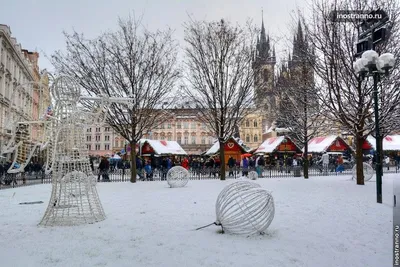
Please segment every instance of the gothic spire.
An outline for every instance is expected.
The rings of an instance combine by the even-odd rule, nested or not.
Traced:
[[[265,29],[264,25],[263,16],[263,10],[262,12],[262,23],[261,28],[260,41],[261,43],[265,43],[267,42],[266,37]]]

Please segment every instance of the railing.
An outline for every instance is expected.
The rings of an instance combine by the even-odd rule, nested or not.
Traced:
[[[226,179],[235,179],[247,174],[251,171],[257,171],[259,178],[290,178],[303,177],[303,170],[301,166],[294,167],[282,166],[267,166],[260,168],[251,168],[245,169],[236,167],[232,168],[226,168]],[[52,175],[46,175],[42,172],[36,173],[32,172],[28,173],[4,174],[0,176],[0,189],[14,188],[16,187],[40,184],[49,184],[52,180]],[[96,170],[92,173],[97,179],[98,182],[126,182],[130,181],[130,169],[115,169],[104,173]],[[194,180],[220,179],[220,168],[211,168],[203,167],[201,168],[190,168],[189,173],[189,179]],[[325,171],[322,167],[316,166],[311,166],[309,169],[309,176],[325,176],[348,175],[352,174],[351,168],[348,168],[341,172],[336,172],[334,166],[329,166]],[[166,180],[167,170],[160,168],[155,170],[150,174],[146,175],[143,169],[142,170],[138,170],[137,181],[155,181]],[[400,172],[400,166],[390,166],[388,170],[386,165],[383,169],[383,173],[396,173]]]

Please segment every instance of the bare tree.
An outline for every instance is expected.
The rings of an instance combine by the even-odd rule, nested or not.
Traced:
[[[276,126],[280,128],[285,128],[289,131],[288,134],[297,144],[301,144],[304,148],[303,159],[303,170],[305,179],[309,179],[308,171],[309,167],[308,152],[308,142],[320,133],[323,120],[320,107],[317,96],[319,93],[314,84],[312,69],[308,62],[307,58],[297,59],[299,64],[296,69],[286,72],[287,77],[278,77],[277,87],[278,87],[277,93],[280,100],[279,106],[276,110]]]
[[[257,74],[252,67],[254,52],[256,45],[256,31],[242,27],[238,25],[234,26],[223,20],[216,22],[197,21],[191,20],[184,25],[186,46],[185,53],[186,81],[190,84],[186,88],[186,93],[199,108],[199,120],[206,124],[217,136],[220,148],[221,172],[221,180],[225,180],[225,169],[224,144],[234,133],[236,128],[249,111],[252,104],[254,78]]]
[[[66,53],[58,52],[52,56],[52,61],[58,73],[75,77],[89,95],[102,94],[111,97],[130,97],[135,100],[130,104],[111,104],[106,121],[116,132],[129,141],[131,149],[131,183],[136,182],[136,146],[141,138],[148,132],[165,120],[166,113],[160,108],[173,89],[179,74],[176,68],[177,54],[177,45],[173,38],[171,30],[151,32],[145,29],[141,24],[141,19],[119,19],[118,27],[116,31],[106,33],[92,40],[86,39],[83,35],[76,32],[70,35],[65,32],[66,42]]]
[[[305,34],[310,43],[316,50],[316,58],[313,67],[317,77],[316,84],[321,91],[319,98],[325,110],[324,115],[333,122],[338,122],[348,131],[354,135],[356,146],[357,184],[364,184],[362,145],[365,139],[374,129],[372,124],[367,122],[372,117],[373,98],[373,87],[370,81],[361,80],[358,75],[354,72],[353,65],[355,50],[355,44],[358,38],[358,28],[360,21],[346,22],[336,22],[332,20],[332,11],[339,10],[355,10],[370,11],[381,8],[388,12],[391,18],[392,33],[397,32],[398,22],[399,4],[395,1],[384,1],[344,0],[326,1],[314,0],[311,6],[311,19],[303,18],[305,26]],[[398,98],[393,96],[397,94],[394,84],[398,75],[387,77],[387,82],[392,85],[387,87],[386,96],[386,101],[381,103],[382,118],[388,123],[394,119],[390,110],[399,105]],[[394,53],[398,58],[398,44],[392,38],[397,35],[391,35],[381,48],[385,47],[384,51]]]

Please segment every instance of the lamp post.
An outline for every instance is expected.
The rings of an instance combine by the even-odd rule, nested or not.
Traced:
[[[354,67],[355,71],[359,74],[361,79],[367,78],[372,76],[373,80],[374,92],[373,90],[374,98],[374,110],[375,120],[376,142],[376,168],[375,166],[376,177],[377,203],[382,203],[382,178],[381,157],[382,151],[381,142],[379,114],[378,91],[378,82],[382,74],[389,75],[389,69],[393,68],[395,61],[394,55],[390,53],[385,53],[379,56],[377,52],[373,50],[367,50],[362,54],[361,58],[354,62]]]

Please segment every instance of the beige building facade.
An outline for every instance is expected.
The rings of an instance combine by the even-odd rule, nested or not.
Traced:
[[[31,52],[22,48],[21,44],[18,43],[16,38],[12,36],[10,27],[6,25],[0,24],[0,137],[1,145],[4,145],[10,137],[11,129],[7,128],[6,118],[11,115],[7,113],[12,105],[12,112],[16,112],[21,115],[27,120],[37,120],[43,111],[40,107],[50,104],[50,96],[48,84],[48,77],[41,75],[38,63],[39,55],[37,52]],[[37,132],[31,132],[31,134],[35,140]],[[38,86],[34,83],[44,82],[43,86]],[[14,99],[11,99],[17,87],[19,91],[14,95]]]
[[[254,110],[246,116],[239,127],[240,138],[243,140],[246,145],[252,149],[256,149],[263,141],[263,115],[259,112],[255,110]]]

